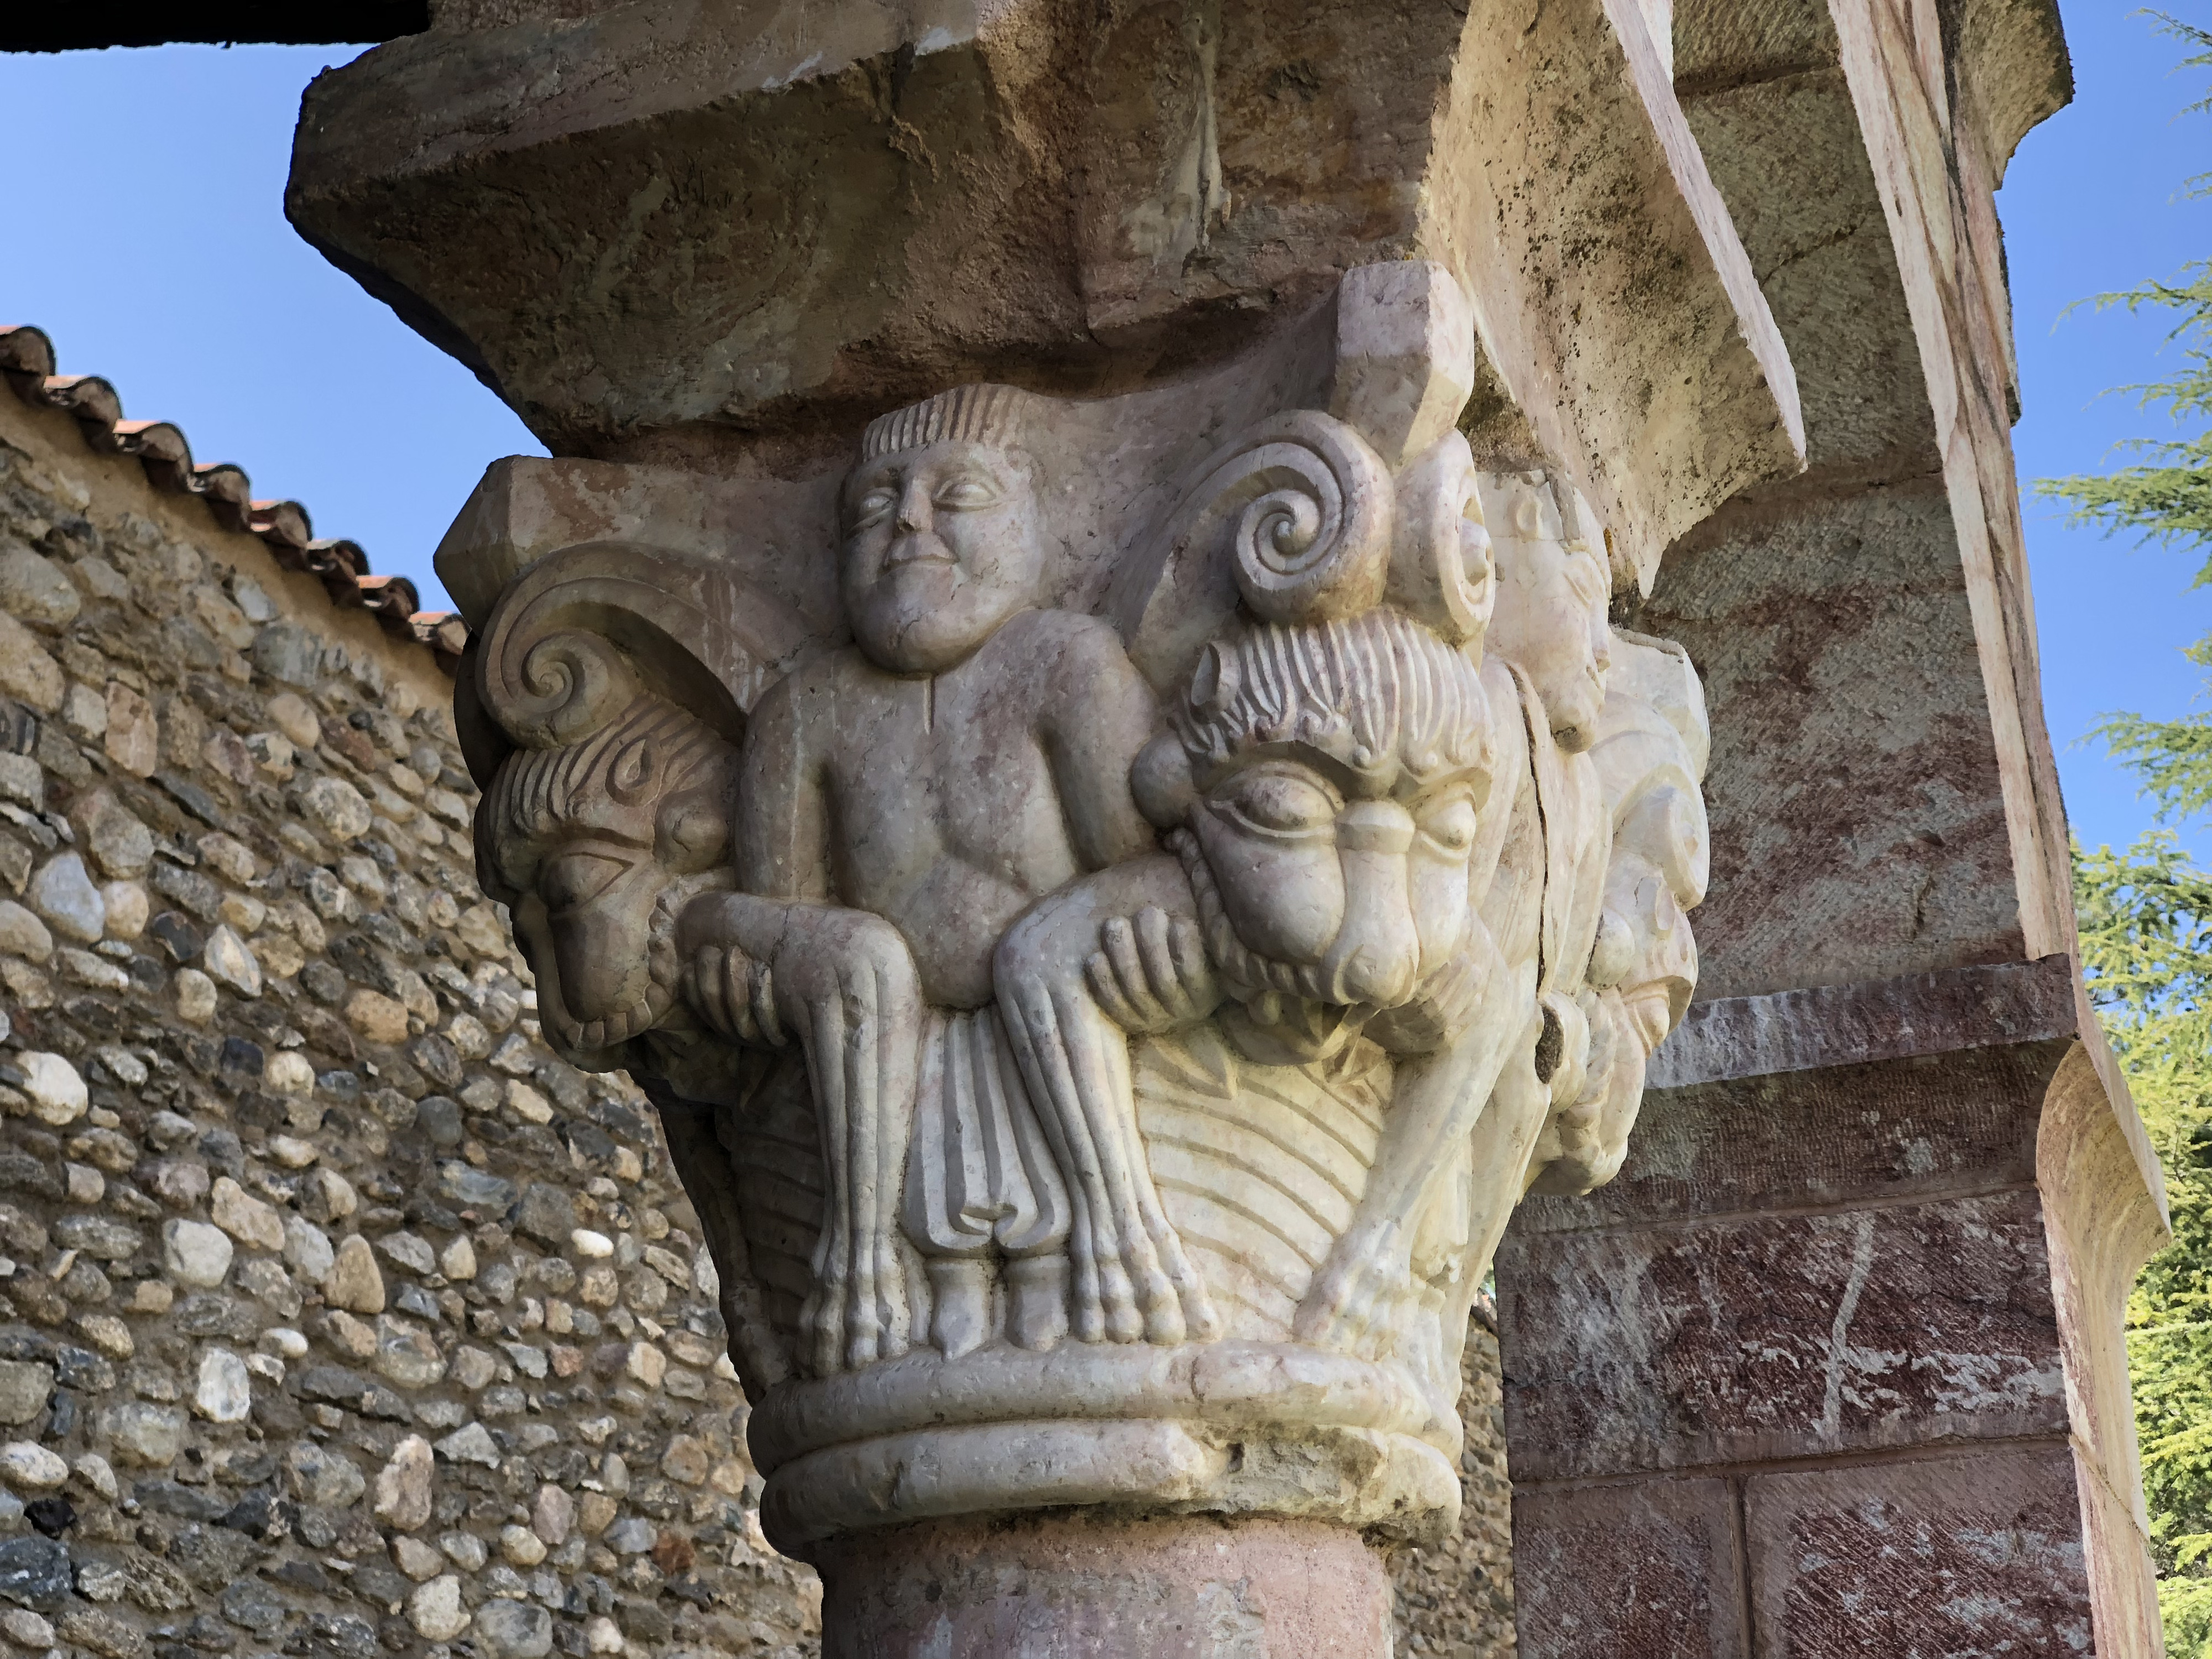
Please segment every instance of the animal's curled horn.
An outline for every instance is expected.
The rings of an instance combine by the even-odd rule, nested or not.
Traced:
[[[1476,468],[1467,438],[1456,431],[1449,433],[1407,466],[1396,483],[1396,526],[1387,592],[1392,603],[1424,622],[1455,645],[1480,641],[1497,599],[1491,541],[1483,517]]]
[[[1300,410],[1264,420],[1215,451],[1177,492],[1174,507],[1146,532],[1124,565],[1109,602],[1137,665],[1158,688],[1178,685],[1204,643],[1226,623],[1239,601],[1261,621],[1281,623],[1320,622],[1359,614],[1383,599],[1390,563],[1394,510],[1393,479],[1380,457],[1354,428],[1322,412]]]
[[[773,676],[805,640],[805,624],[787,606],[708,559],[665,550],[611,542],[565,549],[533,564],[512,582],[491,613],[476,661],[477,697],[483,708],[512,742],[526,748],[562,747],[583,739],[619,714],[642,691],[654,692],[687,709],[735,742],[742,738],[745,716]]]
[[[1217,490],[1215,513],[1237,514],[1231,546],[1237,585],[1246,605],[1263,621],[1284,623],[1322,621],[1353,615],[1370,608],[1382,598],[1390,550],[1393,498],[1389,471],[1369,444],[1348,424],[1316,411],[1297,411],[1263,422],[1221,457],[1209,483]]]

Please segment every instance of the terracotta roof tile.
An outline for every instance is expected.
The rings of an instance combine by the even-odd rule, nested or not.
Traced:
[[[368,610],[387,634],[429,648],[447,673],[453,673],[467,638],[466,626],[456,613],[423,611],[413,584],[404,576],[374,574],[366,551],[350,539],[315,539],[307,508],[294,501],[252,500],[247,474],[232,464],[196,465],[183,431],[172,422],[124,419],[120,398],[108,381],[100,377],[58,375],[52,343],[35,326],[0,325],[0,374],[23,401],[34,406],[63,410],[73,416],[90,448],[136,459],[157,489],[201,498],[220,526],[258,537],[286,568],[316,575],[337,606]]]

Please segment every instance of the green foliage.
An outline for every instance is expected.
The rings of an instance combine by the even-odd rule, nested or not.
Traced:
[[[2082,959],[2090,989],[2166,1171],[2174,1239],[2140,1274],[2128,1309],[2130,1366],[2167,1649],[2173,1659],[2212,1659],[2212,874],[2194,866],[2169,830],[2149,833],[2124,852],[2074,850]],[[2212,260],[2190,264],[2175,278],[2097,298],[2097,308],[2163,309],[2176,318],[2168,342],[2181,349],[2178,373],[2129,387],[2146,409],[2164,409],[2178,435],[2135,441],[2137,465],[2039,483],[2037,493],[2071,503],[2073,520],[2200,556],[2193,586],[2212,586],[2212,430],[2202,429],[2212,416]],[[2212,817],[2212,712],[2162,720],[2128,712],[2106,716],[2095,732],[2139,776],[2160,821]],[[2154,12],[2161,30],[2190,48],[2182,69],[2212,69],[2212,32]],[[2212,670],[2212,635],[2189,650],[2197,665]],[[2189,195],[2212,195],[2212,173],[2188,180]],[[2212,112],[2209,95],[2185,112]]]
[[[2168,832],[2154,830],[2124,852],[2075,850],[2075,879],[2083,962],[2107,1033],[2127,1068],[2138,1106],[2166,1171],[2175,1243],[2146,1266],[2130,1299],[2128,1320],[2137,1417],[2155,1543],[2166,1574],[2170,1650],[2179,1656],[2212,1653],[2212,873],[2195,867]],[[2185,1604],[2185,1629],[2172,1629]]]

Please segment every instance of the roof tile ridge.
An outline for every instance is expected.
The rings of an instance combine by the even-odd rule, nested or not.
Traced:
[[[165,493],[199,497],[222,527],[255,535],[284,568],[317,576],[336,608],[367,610],[389,637],[427,648],[448,676],[455,672],[469,634],[458,613],[422,611],[415,584],[404,576],[374,574],[365,550],[344,538],[315,539],[307,508],[297,501],[253,499],[247,474],[234,463],[195,464],[184,431],[173,422],[124,419],[119,395],[111,383],[100,376],[58,374],[52,338],[43,330],[28,325],[0,325],[0,374],[21,400],[32,406],[63,410],[75,419],[88,448],[136,459],[153,486]]]

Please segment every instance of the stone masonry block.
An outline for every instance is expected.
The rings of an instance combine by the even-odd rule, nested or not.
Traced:
[[[1969,1659],[2086,1654],[2093,1650],[2090,1595],[2072,1460],[2063,1444],[1961,1458],[1939,1457],[1753,1478],[1745,1483],[1755,1651],[1780,1659]]]
[[[1522,1235],[1870,1199],[1896,1200],[2030,1183],[2033,1180],[2035,1138],[2043,1095],[2063,1040],[2013,1044],[1741,1079],[1648,1092],[1626,1164],[1615,1180],[1583,1198],[1530,1198],[1516,1217],[1512,1231]]]
[[[1498,1258],[1509,1431],[1516,1480],[1579,1477],[1956,1440],[2065,1431],[2063,1376],[2041,1211],[2033,1190],[1845,1212],[1738,1218],[1697,1226],[1509,1238]]]
[[[1752,1650],[1743,1627],[1734,1495],[1724,1480],[1662,1480],[1517,1493],[1514,1501],[1515,1578],[1519,1659],[1594,1659],[1600,1655],[1647,1659],[1747,1659]]]

